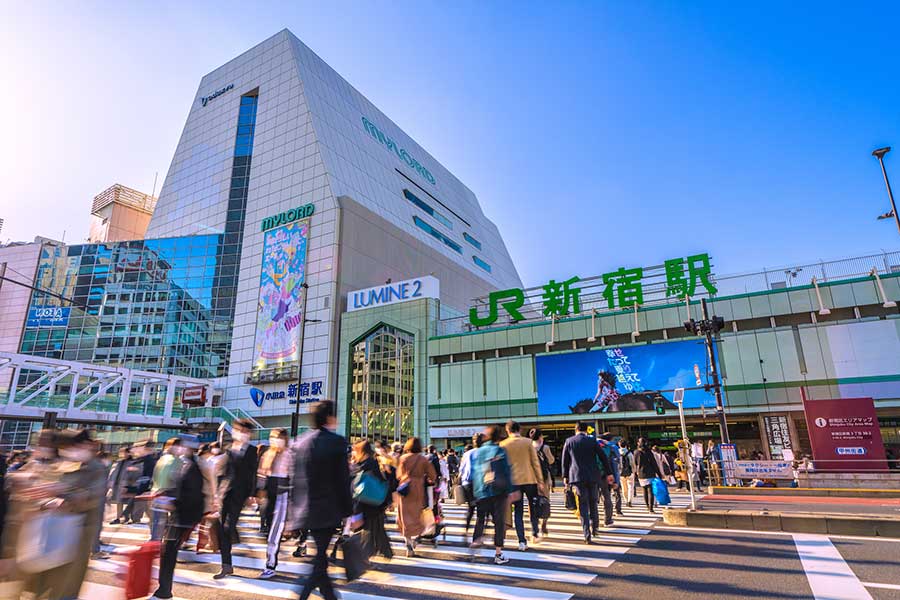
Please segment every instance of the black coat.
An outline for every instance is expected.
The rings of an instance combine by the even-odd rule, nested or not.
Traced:
[[[255,492],[258,463],[258,457],[257,448],[251,444],[247,444],[242,455],[229,450],[227,454],[228,459],[223,479],[227,488],[223,495],[223,503],[243,505],[247,498]]]
[[[177,459],[183,461],[174,493],[174,510],[172,516],[172,524],[181,527],[192,528],[201,521],[204,511],[203,477],[196,460],[193,456],[189,458]]]
[[[635,465],[638,478],[645,479],[650,479],[656,477],[663,477],[659,471],[659,467],[655,457],[650,449],[639,449],[634,452]]]
[[[341,436],[324,429],[316,429],[305,433],[292,444],[294,470],[292,480],[293,487],[289,519],[289,530],[338,528],[345,517],[351,515],[352,501],[346,440]]]
[[[600,447],[596,438],[583,433],[579,433],[567,439],[564,445],[562,455],[562,475],[570,484],[581,483],[599,483],[604,476],[614,473],[605,452]],[[601,464],[603,469],[601,473]]]

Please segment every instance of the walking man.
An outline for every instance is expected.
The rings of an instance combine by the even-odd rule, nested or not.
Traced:
[[[233,574],[232,557],[231,551],[232,545],[237,539],[237,525],[242,509],[248,498],[256,490],[257,450],[250,442],[250,435],[253,428],[252,422],[245,419],[236,419],[232,425],[232,444],[227,454],[226,473],[219,490],[222,497],[219,531],[219,539],[221,554],[221,571],[212,578],[220,579]]]
[[[527,496],[532,532],[532,543],[537,543],[541,540],[537,507],[539,491],[543,493],[543,475],[537,453],[530,439],[521,436],[521,427],[518,422],[511,420],[505,425],[509,437],[501,442],[501,446],[507,453],[512,475],[512,483],[518,498],[512,501],[515,526],[519,544],[518,551],[526,551],[528,547],[526,540],[524,526],[524,501]]]
[[[341,524],[343,519],[351,514],[352,502],[346,440],[332,431],[336,424],[334,402],[325,400],[315,404],[311,409],[314,429],[303,434],[292,445],[293,459],[292,492],[288,531],[309,531],[315,543],[316,549],[312,572],[306,580],[300,593],[299,600],[306,600],[317,587],[326,600],[333,600],[337,598],[327,571],[328,566],[327,551],[332,537]]]
[[[595,438],[587,434],[588,426],[587,422],[580,422],[576,428],[576,434],[565,441],[562,456],[562,471],[565,485],[571,485],[578,497],[579,511],[583,529],[584,542],[591,545],[593,536],[599,535],[598,496],[598,488],[602,477],[601,466],[606,471],[606,484],[612,484],[614,479],[606,454],[602,451]]]

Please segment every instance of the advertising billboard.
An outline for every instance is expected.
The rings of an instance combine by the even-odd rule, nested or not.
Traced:
[[[715,407],[714,395],[701,388],[707,383],[707,353],[702,340],[690,340],[576,352],[541,355],[535,358],[538,393],[538,414],[543,415],[578,414],[654,410],[656,401],[661,401],[669,410],[678,408],[671,402],[675,388],[684,387],[684,408]]]
[[[814,400],[804,399],[804,408],[813,454],[814,464],[816,471],[836,471],[841,472],[876,471],[887,470],[886,456],[878,420],[872,398],[843,398],[839,399]]]
[[[71,307],[45,306],[34,306],[29,309],[26,322],[26,327],[66,327],[68,323]]]
[[[309,234],[309,220],[303,220],[285,224],[265,232],[260,283],[253,363],[253,367],[257,370],[298,359],[300,325],[302,321],[303,302],[302,285],[305,280],[306,257]]]

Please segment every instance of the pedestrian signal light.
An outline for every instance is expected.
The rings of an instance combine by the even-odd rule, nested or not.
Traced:
[[[659,415],[665,415],[666,413],[666,408],[662,400],[656,400],[655,405],[656,414]]]

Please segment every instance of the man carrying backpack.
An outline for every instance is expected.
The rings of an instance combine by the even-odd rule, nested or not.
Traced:
[[[469,547],[474,550],[482,547],[486,518],[490,513],[494,526],[495,565],[508,564],[509,560],[503,553],[506,522],[507,496],[512,490],[512,476],[507,454],[500,446],[502,435],[500,426],[492,425],[485,430],[485,441],[481,447],[473,451],[471,461],[471,477],[477,508],[477,519],[472,543]]]
[[[594,437],[587,434],[588,423],[580,422],[577,426],[575,435],[567,439],[564,445],[562,456],[562,469],[565,485],[572,486],[577,496],[585,543],[591,545],[593,536],[599,535],[598,499],[598,488],[602,480],[608,487],[615,481],[609,461]]]
[[[635,465],[634,456],[624,439],[620,439],[618,443],[621,467],[620,474],[620,489],[624,491],[625,506],[632,507],[634,492],[634,477]]]
[[[616,515],[623,516],[622,509],[621,478],[620,480],[621,464],[620,454],[617,446],[612,442],[613,434],[609,432],[605,432],[600,436],[599,445],[606,455],[609,461],[615,481],[613,485],[605,487],[601,484],[601,493],[604,502],[605,522],[605,526],[612,525],[613,506],[614,506]]]

